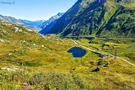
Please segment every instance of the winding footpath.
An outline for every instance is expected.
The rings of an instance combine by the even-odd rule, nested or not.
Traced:
[[[96,53],[103,54],[105,52],[100,52],[92,49],[85,46],[81,45],[74,40],[71,41],[75,42],[73,43],[85,49]],[[135,64],[132,63],[125,59],[121,57],[118,57],[117,55],[117,59],[118,58],[131,65],[135,67]],[[108,53],[109,54],[105,54],[112,57],[116,57],[113,55]]]

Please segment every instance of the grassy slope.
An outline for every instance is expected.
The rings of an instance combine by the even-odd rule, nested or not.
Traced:
[[[120,4],[119,3],[118,8],[114,14],[108,22],[104,28],[103,30],[102,28],[101,36],[117,37],[135,37],[134,35],[135,21],[135,17],[134,19],[135,13],[134,14],[135,10],[135,7],[133,5],[135,4],[133,3],[129,4]]]
[[[87,50],[87,54],[82,58],[78,59],[74,59],[71,55],[67,53],[67,50],[76,45],[69,39],[61,39],[55,36],[48,36],[44,38],[36,33],[32,31],[28,31],[28,30],[22,27],[14,25],[11,25],[7,23],[0,23],[0,69],[1,67],[0,74],[0,89],[3,90],[23,90],[27,88],[29,88],[29,90],[40,90],[44,89],[47,90],[47,88],[54,90],[87,90],[91,89],[96,90],[119,90],[123,89],[127,90],[131,90],[135,89],[135,68],[128,64],[120,60],[114,60],[111,56],[107,59],[103,59],[98,55],[95,54]],[[12,69],[15,67],[19,68],[21,70],[13,71],[3,70],[4,67]],[[91,72],[96,70],[98,66],[100,70],[96,72]],[[19,30],[15,30],[15,27],[19,28],[17,29]],[[83,43],[83,44],[88,45],[88,44]]]
[[[116,49],[116,54],[121,57],[123,57],[128,60],[134,63],[135,63],[135,52],[134,54],[135,50],[134,48],[135,46],[135,39],[133,38],[118,38],[108,39],[102,38],[98,38],[96,39],[88,41],[90,40],[81,40],[80,43],[92,48],[93,49],[100,51],[104,51],[110,53],[114,55]]]
[[[115,0],[107,0],[107,2],[105,4],[97,2],[95,1],[97,0],[80,0],[59,19],[52,29],[50,29],[50,33],[61,33],[62,36],[74,35],[78,36],[79,35],[86,36],[91,35],[104,36],[119,37],[120,34],[122,38],[123,37],[135,37],[134,35],[135,31],[134,33],[135,24],[134,26],[135,18],[134,19],[135,12],[134,2],[130,3],[127,3],[126,1],[119,3],[113,1]]]

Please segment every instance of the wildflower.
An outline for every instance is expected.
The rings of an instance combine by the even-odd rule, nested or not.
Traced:
[[[25,90],[29,90],[30,89],[30,85],[27,83],[23,84],[25,85]]]

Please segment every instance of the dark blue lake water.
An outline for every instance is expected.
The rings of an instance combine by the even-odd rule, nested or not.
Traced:
[[[69,51],[68,49],[68,53],[72,53],[73,57],[75,58],[79,58],[83,57],[86,53],[86,50],[83,49],[79,47],[72,47]]]

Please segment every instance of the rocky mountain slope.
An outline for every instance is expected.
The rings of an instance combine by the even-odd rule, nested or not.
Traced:
[[[135,1],[133,0],[78,0],[60,19],[48,30],[47,34],[61,34],[61,36],[80,36],[78,35],[87,36],[91,35],[93,36],[118,37],[135,37]]]
[[[54,26],[57,21],[64,13],[58,13],[57,15],[53,16],[48,20],[43,23],[40,27],[42,30],[38,33],[44,34],[48,32],[48,30],[51,30],[49,29],[53,27],[53,24]]]
[[[7,22],[14,24],[20,25],[25,27],[29,29],[32,29],[38,32],[40,30],[42,29],[39,27],[44,21],[45,20],[31,21],[27,20],[17,19],[13,17],[9,16],[0,15],[0,19]]]
[[[64,13],[58,13],[58,14],[53,16],[47,20],[45,21],[43,21],[45,22],[38,27],[41,27],[43,29],[47,27],[45,26],[47,26],[53,22],[61,17]]]
[[[15,24],[23,25],[23,22],[22,21],[10,16],[6,16],[0,15],[0,19],[4,21],[9,22]]]

